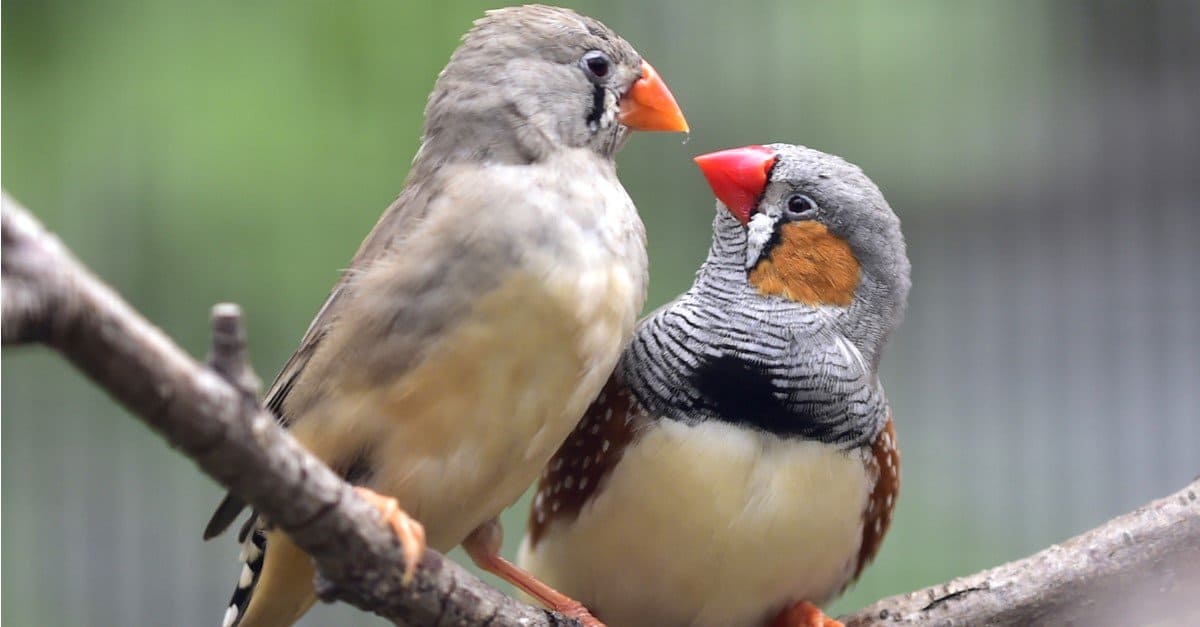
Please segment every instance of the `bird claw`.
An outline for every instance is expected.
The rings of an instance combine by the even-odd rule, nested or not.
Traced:
[[[771,627],[844,627],[843,623],[827,616],[820,608],[807,601],[801,601],[781,611],[771,624]]]
[[[537,600],[545,607],[552,611],[576,620],[584,627],[606,627],[583,604],[556,590],[498,554],[503,538],[503,531],[498,520],[493,518],[477,528],[463,541],[462,546],[478,567],[503,579]]]
[[[394,498],[383,496],[365,487],[355,485],[354,492],[364,499],[379,511],[384,521],[388,523],[401,543],[405,561],[402,583],[407,586],[414,578],[416,568],[426,548],[426,539],[424,527],[421,523],[407,514],[399,505],[398,501]]]
[[[574,600],[569,600],[569,602],[560,602],[550,609],[564,616],[577,620],[584,627],[606,627],[603,623],[593,616],[586,607]]]

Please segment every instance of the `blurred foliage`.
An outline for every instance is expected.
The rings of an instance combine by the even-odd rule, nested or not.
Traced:
[[[491,2],[338,2],[123,0],[87,2],[5,0],[3,4],[3,186],[35,211],[86,263],[195,356],[205,351],[207,308],[216,301],[238,301],[247,312],[254,362],[268,379],[283,362],[362,237],[400,188],[417,143],[426,93],[461,35]],[[568,2],[612,26],[653,62],[672,88],[695,130],[688,142],[673,136],[635,136],[620,158],[622,179],[643,212],[651,241],[653,307],[685,288],[707,249],[712,201],[689,156],[721,147],[773,141],[802,143],[844,155],[873,175],[907,222],[951,220],[960,199],[989,195],[1019,176],[1038,176],[1028,148],[1046,124],[1045,88],[1075,79],[1075,60],[1053,46],[1083,27],[1048,2],[718,2]],[[3,620],[13,625],[112,625],[216,623],[233,583],[235,546],[227,539],[203,546],[198,537],[220,490],[59,360],[36,348],[3,353]],[[1015,556],[1018,546],[1002,521],[965,518],[945,493],[906,486],[895,528],[877,565],[836,609],[843,610]],[[369,620],[343,608],[320,608],[308,624]],[[506,514],[509,550],[521,538],[523,503]],[[908,456],[905,472],[921,477],[923,460]],[[902,398],[904,380],[888,385]]]

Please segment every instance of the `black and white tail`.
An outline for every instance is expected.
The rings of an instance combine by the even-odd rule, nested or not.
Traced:
[[[222,620],[221,627],[234,627],[239,624],[244,615],[263,568],[266,545],[266,536],[260,529],[250,528],[247,536],[243,539],[242,549],[239,555],[239,561],[242,565],[237,585]]]

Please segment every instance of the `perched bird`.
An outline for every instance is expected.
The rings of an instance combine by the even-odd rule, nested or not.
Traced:
[[[722,627],[835,625],[815,606],[840,593],[873,558],[887,529],[898,488],[899,459],[890,411],[877,374],[881,350],[902,316],[911,280],[899,221],[875,185],[858,168],[836,157],[803,147],[777,144],[738,148],[695,158],[719,200],[711,249],[690,290],[643,320],[608,383],[541,475],[518,563],[542,580],[587,605],[596,617],[618,627]]]
[[[644,229],[633,204],[616,177],[614,158],[631,129],[687,131],[687,125],[667,86],[628,43],[601,23],[563,8],[529,6],[491,11],[476,22],[437,79],[426,108],[422,140],[403,190],[367,237],[267,394],[266,404],[301,443],[374,500],[402,540],[412,568],[426,545],[444,552],[461,543],[480,566],[512,581],[555,608],[592,621],[578,605],[539,584],[498,555],[500,531],[496,516],[522,494],[568,434],[609,375],[632,332],[645,298],[647,271]],[[313,564],[283,533],[254,517],[243,530],[245,565],[223,625],[291,625],[314,603]],[[205,531],[206,539],[224,531],[245,506],[231,495],[219,507]]]

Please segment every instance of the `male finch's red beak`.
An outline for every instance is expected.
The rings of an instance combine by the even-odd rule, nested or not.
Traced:
[[[670,91],[651,65],[643,60],[642,67],[642,75],[621,100],[618,119],[620,123],[634,130],[647,131],[689,132],[689,127],[679,107]]]
[[[766,186],[768,175],[776,160],[776,154],[772,149],[758,144],[744,147],[719,151],[698,156],[694,158],[716,196],[743,225],[748,224],[752,212]]]

